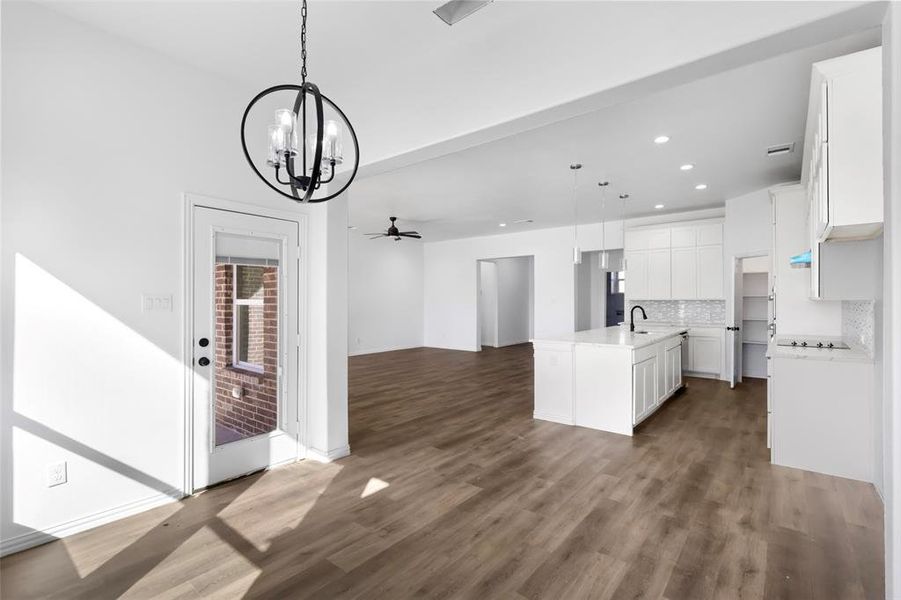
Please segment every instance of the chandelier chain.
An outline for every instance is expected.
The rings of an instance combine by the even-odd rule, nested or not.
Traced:
[[[307,0],[302,0],[301,13],[302,20],[301,29],[301,57],[302,61],[301,72],[302,83],[306,83],[307,73],[307,66],[306,33],[307,11]]]

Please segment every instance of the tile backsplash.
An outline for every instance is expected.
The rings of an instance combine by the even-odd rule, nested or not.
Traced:
[[[858,345],[872,355],[874,351],[875,306],[873,301],[863,300],[865,301],[842,301],[842,337],[847,341]]]
[[[640,304],[645,310],[648,316],[648,320],[658,322],[668,322],[680,324],[700,324],[722,325],[725,321],[725,300],[644,300],[639,302],[631,301],[627,303],[626,312],[626,319],[628,319],[628,312],[634,304]]]

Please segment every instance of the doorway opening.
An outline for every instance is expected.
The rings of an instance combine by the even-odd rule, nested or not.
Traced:
[[[503,347],[527,342],[532,339],[534,332],[534,260],[532,256],[477,260],[478,286],[477,335],[478,347]]]
[[[608,250],[608,265],[602,269],[601,251],[588,251],[582,253],[582,262],[574,266],[574,331],[581,331],[618,325],[624,318],[624,306],[625,278],[622,250]]]
[[[731,306],[728,312],[730,322],[727,327],[727,335],[731,338],[727,343],[727,361],[732,386],[746,378],[767,378],[766,348],[772,334],[774,313],[771,290],[772,282],[769,254],[756,254],[754,255],[733,257],[733,290],[730,300]]]

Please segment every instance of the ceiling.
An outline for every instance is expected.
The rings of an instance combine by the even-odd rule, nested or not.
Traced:
[[[608,180],[606,219],[618,219],[624,207],[617,195],[628,192],[624,210],[627,217],[722,206],[726,200],[775,184],[799,178],[812,62],[878,45],[878,31],[870,31],[736,69],[621,104],[396,170],[361,179],[352,188],[350,221],[368,230],[391,215],[399,216],[402,226],[415,225],[430,241],[573,224],[576,213],[580,222],[598,222],[602,215],[602,193],[596,182]],[[767,146],[795,142],[795,152],[777,157],[766,156]],[[577,210],[572,200],[573,177],[568,165],[580,162]],[[659,135],[670,136],[670,142],[659,145],[652,141]],[[691,171],[679,170],[687,162],[695,166]],[[513,224],[520,219],[532,219],[534,223]],[[696,184],[708,184],[706,190],[695,190]]]
[[[685,2],[497,1],[450,28],[431,12],[444,0],[394,1],[364,1],[310,0],[308,30],[310,79],[343,108],[353,122],[361,143],[361,164],[366,165],[467,134],[685,64],[856,7],[859,2]],[[299,74],[299,0],[39,0],[76,19],[234,81],[249,97],[272,84],[297,81]]]
[[[442,1],[379,1],[309,0],[309,77],[347,112],[360,138],[362,168],[351,192],[350,220],[366,232],[382,226],[394,214],[436,240],[499,232],[498,223],[533,218],[519,229],[571,224],[573,217],[569,162],[582,161],[579,221],[596,221],[600,216],[597,180],[609,178],[611,200],[622,191],[630,193],[626,216],[654,213],[654,204],[665,204],[664,212],[721,205],[724,199],[798,176],[801,152],[775,159],[764,158],[766,145],[802,139],[810,62],[876,44],[878,32],[755,61],[873,26],[881,12],[877,4],[854,2],[588,2],[499,0],[450,28],[430,12]],[[267,86],[299,79],[299,1],[237,0],[37,0],[81,21],[229,80],[248,98]],[[657,147],[650,140],[664,132],[673,140]],[[686,161],[698,166],[687,174],[677,168]],[[607,216],[619,216],[619,205],[613,201]],[[692,189],[698,181],[710,185],[704,193]]]

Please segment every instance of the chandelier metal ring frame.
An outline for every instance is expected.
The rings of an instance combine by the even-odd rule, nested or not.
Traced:
[[[301,85],[291,84],[277,85],[263,90],[252,99],[245,109],[241,123],[241,142],[244,155],[253,172],[273,190],[286,197],[299,202],[317,203],[333,199],[348,188],[355,178],[359,164],[359,145],[353,128],[349,120],[340,108],[326,96],[321,94],[317,86],[310,82],[305,82]],[[297,116],[303,107],[307,95],[312,96],[316,110],[317,142],[312,163],[312,174],[308,177],[304,175],[297,177],[294,165],[294,156],[288,156],[285,162],[288,178],[288,182],[278,182],[291,187],[290,194],[277,187],[261,173],[253,161],[248,150],[245,135],[246,122],[253,107],[266,96],[282,91],[297,91],[297,96],[294,103],[294,112]],[[354,150],[354,166],[348,179],[339,190],[323,198],[312,198],[321,183],[328,183],[320,181],[323,138],[323,102],[329,105],[342,120],[350,135]],[[332,164],[331,177],[335,176],[335,168]],[[276,181],[278,176],[276,170]]]

